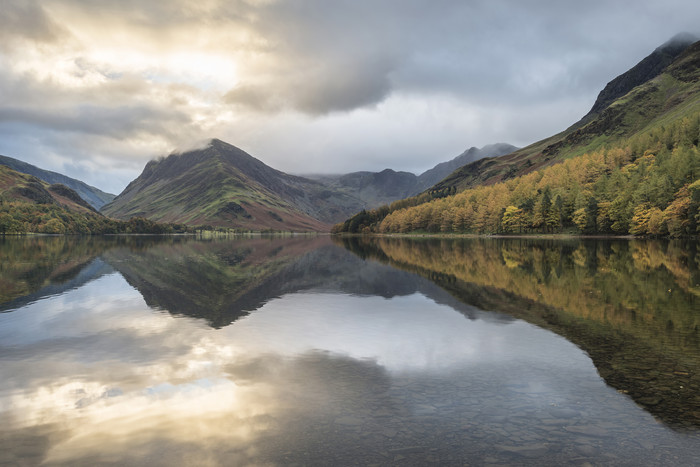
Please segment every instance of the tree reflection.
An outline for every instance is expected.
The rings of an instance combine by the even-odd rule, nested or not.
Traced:
[[[699,256],[696,243],[675,241],[492,239],[436,239],[356,238],[335,240],[360,256],[373,258],[426,277],[467,303],[483,309],[504,312],[556,332],[578,345],[590,355],[602,377],[613,387],[628,394],[651,413],[676,428],[700,427],[700,289]]]

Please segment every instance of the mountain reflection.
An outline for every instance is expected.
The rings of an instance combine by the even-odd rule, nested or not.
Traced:
[[[365,262],[333,243],[329,237],[263,237],[224,239],[203,241],[188,237],[125,236],[121,237],[45,237],[0,239],[1,275],[0,311],[10,311],[32,302],[78,288],[107,274],[117,272],[140,293],[150,307],[173,314],[203,319],[212,327],[220,328],[230,324],[274,298],[304,290],[329,291],[388,298],[420,292],[441,304],[449,305],[470,318],[510,320],[506,315],[486,314],[452,296],[439,287],[417,276],[374,261]]]
[[[106,272],[99,264],[88,274],[80,274],[105,248],[105,244],[100,238],[78,239],[70,237],[31,237],[9,238],[0,235],[0,311],[17,308],[31,301],[59,293],[71,288],[76,288],[95,277]]]
[[[14,287],[0,315],[0,465],[259,465],[440,464],[563,465],[576,458],[581,464],[666,465],[671,458],[686,466],[698,463],[698,349],[696,320],[697,256],[691,244],[587,241],[336,239],[323,237],[256,237],[203,241],[188,237],[76,239],[14,239],[0,244],[9,260],[2,263],[4,284]]]
[[[363,258],[373,258],[399,268],[422,275],[464,302],[482,309],[500,311],[553,331],[565,337],[588,353],[605,381],[619,391],[629,394],[637,403],[666,423],[680,429],[700,426],[700,256],[695,242],[623,240],[454,239],[344,238],[336,241]]]
[[[339,292],[350,295],[391,298],[419,293],[439,304],[447,305],[469,319],[507,323],[519,318],[559,334],[586,351],[605,381],[667,424],[678,429],[700,427],[700,255],[694,242],[605,240],[460,239],[338,238],[321,237],[259,237],[243,239],[202,241],[185,237],[131,237],[93,238],[47,237],[0,240],[0,311],[12,311],[43,298],[55,296],[118,272],[152,309],[202,320],[212,328],[223,329],[280,296],[302,292]],[[303,323],[305,314],[293,318]],[[106,343],[113,335],[100,337]],[[319,333],[333,335],[322,328]]]

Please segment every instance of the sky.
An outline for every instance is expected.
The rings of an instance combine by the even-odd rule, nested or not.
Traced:
[[[237,146],[276,169],[295,174],[338,173],[389,168],[420,173],[469,149],[503,141],[521,147],[563,130],[587,113],[604,84],[627,70],[678,32],[699,34],[700,2],[693,0],[586,0],[168,0],[0,0],[0,153],[76,178],[116,195],[141,172],[148,160],[204,145],[215,137]]]

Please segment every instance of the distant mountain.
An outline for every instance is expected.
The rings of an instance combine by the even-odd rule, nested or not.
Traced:
[[[480,159],[457,170],[432,188],[433,192],[446,192],[454,188],[460,190],[482,184],[490,184],[516,177],[599,148],[687,115],[698,108],[699,85],[700,43],[692,43],[696,38],[688,34],[681,34],[662,45],[631,69],[609,82],[600,93],[590,112],[579,121],[560,133],[504,156]]]
[[[361,171],[342,175],[313,175],[309,177],[321,182],[334,190],[338,190],[362,201],[364,208],[373,208],[418,194],[431,187],[460,167],[481,158],[498,156],[510,153],[518,149],[517,147],[503,143],[499,143],[485,146],[480,149],[472,147],[450,161],[441,163],[417,176],[412,173],[386,169],[380,172]]]
[[[361,201],[363,209],[372,208],[414,195],[421,191],[418,182],[418,178],[415,174],[401,171],[397,172],[391,169],[386,169],[380,172],[361,171],[340,175],[313,175],[309,177],[321,182],[330,189],[342,192]]]
[[[472,162],[488,157],[496,157],[512,153],[520,148],[504,143],[497,143],[485,146],[480,149],[472,147],[450,161],[438,164],[433,168],[425,172],[418,177],[420,188],[420,192],[426,190],[442,180],[456,170]]]
[[[120,219],[142,216],[154,221],[232,227],[256,230],[268,229],[306,231],[327,231],[330,224],[362,209],[362,202],[347,194],[330,188],[317,181],[284,173],[274,169],[236,147],[214,138],[205,148],[168,156],[148,163],[140,176],[129,184],[124,191],[102,209],[103,214]]]
[[[105,204],[113,200],[115,195],[104,192],[83,182],[58,173],[41,169],[35,166],[19,160],[9,157],[0,155],[0,164],[9,167],[15,171],[34,176],[50,184],[62,184],[72,189],[83,199],[93,207],[98,210]]]

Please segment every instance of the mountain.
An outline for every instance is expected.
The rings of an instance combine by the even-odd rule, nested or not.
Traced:
[[[460,167],[478,159],[503,155],[515,151],[517,147],[503,143],[499,143],[485,146],[480,149],[472,147],[450,161],[441,163],[417,176],[412,173],[387,169],[380,172],[361,171],[342,175],[314,175],[308,176],[331,188],[345,193],[362,201],[364,208],[370,209],[418,194],[431,187]]]
[[[50,184],[31,175],[18,172],[4,165],[0,165],[0,235],[13,234],[21,234],[30,232],[54,234],[74,233],[85,234],[96,233],[103,230],[109,222],[73,190],[62,184]]]
[[[37,177],[16,171],[5,165],[0,165],[0,197],[3,202],[17,202],[47,204],[59,206],[75,212],[96,214],[95,210],[73,190],[62,184],[54,184],[50,185]]]
[[[84,200],[97,210],[98,210],[105,204],[113,200],[115,195],[104,192],[83,182],[58,173],[41,169],[35,166],[19,160],[9,157],[0,155],[0,164],[8,167],[16,171],[36,177],[50,184],[61,184],[66,186],[73,190]]]
[[[700,45],[690,34],[681,34],[662,45],[627,72],[610,81],[600,93],[590,112],[579,121],[560,133],[504,156],[478,160],[455,171],[431,189],[436,192],[447,192],[485,184],[490,184],[516,177],[559,162],[564,159],[591,152],[606,145],[641,133],[687,115],[697,109],[700,92],[698,65],[700,61]]]
[[[480,149],[472,147],[453,159],[449,161],[441,163],[430,169],[419,176],[420,191],[423,191],[435,185],[456,170],[472,162],[488,157],[496,157],[508,154],[518,150],[518,148],[504,142],[485,146]]]
[[[628,72],[610,82],[623,84],[606,86],[593,109],[612,99],[605,109],[593,111],[561,133],[504,156],[485,158],[465,165],[425,192],[383,208],[361,212],[333,228],[333,232],[446,232],[487,234],[500,233],[548,233],[645,235],[678,237],[700,234],[700,41],[687,46],[688,36],[680,36],[661,47]],[[630,86],[641,81],[638,85],[616,98]],[[675,55],[661,71],[655,71]]]
[[[18,172],[4,165],[0,165],[0,236],[32,233],[53,234],[78,234],[82,235],[101,234],[134,233],[160,234],[165,233],[185,233],[187,226],[159,224],[142,218],[136,218],[123,222],[108,218],[98,212],[72,189],[62,184],[50,184],[34,176]]]
[[[414,195],[419,192],[418,177],[412,173],[401,171],[395,171],[388,168],[380,172],[361,171],[340,175],[310,175],[309,177],[325,185],[330,189],[342,192],[357,199],[362,202],[362,208],[369,209]]]
[[[581,120],[586,121],[604,110],[617,99],[625,95],[635,87],[641,85],[657,76],[683,52],[691,45],[699,39],[688,33],[680,33],[656,49],[649,55],[632,68],[608,83],[599,94],[593,106],[587,115]]]
[[[286,174],[272,168],[236,147],[214,138],[205,148],[168,156],[148,163],[140,176],[129,184],[124,191],[102,209],[103,214],[120,219],[142,216],[154,221],[183,223],[190,225],[207,225],[257,230],[267,229],[305,231],[327,231],[330,224],[362,209],[362,203],[354,197],[331,189],[317,181]]]

